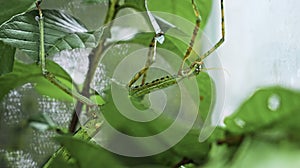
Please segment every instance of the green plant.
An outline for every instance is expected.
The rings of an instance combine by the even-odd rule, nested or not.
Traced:
[[[181,140],[177,142],[167,150],[151,156],[135,157],[122,156],[108,151],[90,139],[91,135],[95,135],[101,128],[106,126],[103,120],[103,116],[108,123],[121,132],[131,136],[146,137],[160,133],[173,124],[174,118],[163,114],[151,122],[135,122],[121,115],[119,107],[114,103],[114,94],[110,87],[115,87],[113,82],[103,92],[105,96],[101,97],[90,85],[96,72],[99,61],[106,55],[110,64],[108,71],[117,67],[118,61],[113,57],[108,57],[116,54],[109,48],[115,45],[140,44],[147,48],[156,35],[151,32],[139,32],[129,39],[123,39],[112,42],[108,41],[113,35],[114,20],[122,17],[122,11],[127,9],[148,12],[144,0],[85,0],[92,5],[98,3],[106,5],[106,16],[96,16],[104,20],[100,28],[89,30],[77,19],[61,10],[45,9],[41,3],[42,9],[36,10],[32,0],[21,1],[7,1],[0,7],[1,11],[6,11],[0,14],[0,99],[5,99],[6,95],[16,88],[31,82],[38,94],[49,96],[64,102],[76,102],[69,128],[61,127],[46,114],[36,113],[32,115],[16,129],[23,133],[33,128],[43,131],[55,131],[55,141],[62,145],[42,166],[47,167],[182,167],[256,167],[260,165],[267,167],[273,163],[290,167],[295,167],[299,166],[298,156],[300,151],[299,144],[299,107],[300,93],[295,91],[276,86],[258,90],[237,109],[235,113],[224,120],[225,126],[218,126],[205,142],[198,142],[200,130],[199,125],[194,125]],[[79,48],[94,48],[89,57],[89,66],[84,83],[80,85],[73,82],[69,74],[57,64],[49,59],[45,61],[44,57],[49,57],[66,50],[73,50]],[[213,102],[214,83],[207,73],[202,72],[194,79],[199,87],[191,92],[200,92],[200,96],[191,94],[196,102],[200,100],[199,113],[196,121],[202,121],[209,117],[210,107]],[[164,35],[166,39],[162,45],[157,45],[157,48],[172,50],[182,61],[189,57],[185,52],[189,45],[191,31],[187,33],[189,37],[184,40],[172,36],[172,31],[186,35],[186,30],[178,31],[181,23],[175,21],[173,25],[167,22],[159,23],[168,28]],[[195,23],[195,16],[190,0],[182,0],[164,1],[162,6],[162,0],[148,0],[148,6],[151,11],[162,11],[178,15],[191,22]],[[151,99],[145,94],[172,85],[177,82],[161,80],[154,84],[155,89],[144,87],[147,79],[142,79],[141,84],[143,98],[131,99],[131,103],[142,112],[150,107]],[[212,0],[194,0],[198,5],[202,20],[200,29],[203,29],[210,13]],[[173,111],[180,103],[174,97],[179,94],[175,87],[175,90],[169,90],[173,94],[167,94],[167,99],[171,104],[167,111]],[[108,140],[108,145],[118,145],[116,136],[109,133],[100,135],[104,140]],[[35,106],[39,102],[23,101],[26,107],[23,113],[31,113],[36,110]],[[76,112],[91,117],[76,131],[78,119]],[[33,63],[29,64],[14,56],[17,49],[30,58]],[[139,145],[139,150],[150,151],[156,148],[155,144]],[[0,153],[1,166],[9,166],[10,164],[6,157]],[[149,28],[154,28],[148,14],[142,17]],[[146,64],[148,78],[156,80],[155,71],[150,71]],[[130,85],[137,81],[139,77],[147,73],[141,73]],[[183,126],[177,123],[178,133]],[[196,63],[203,60],[196,57]],[[131,112],[127,106],[123,110]],[[119,82],[117,86],[122,85],[122,81],[114,81]],[[187,87],[193,88],[188,82]],[[195,70],[192,66],[190,73]],[[193,52],[190,57],[195,58]],[[159,139],[164,143],[166,139]],[[186,77],[183,81],[189,81]],[[192,106],[192,102],[186,106]],[[212,51],[219,47],[215,46]],[[100,107],[95,106],[96,102]],[[138,25],[130,25],[134,27]]]

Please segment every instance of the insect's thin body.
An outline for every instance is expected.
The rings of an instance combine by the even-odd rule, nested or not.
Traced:
[[[198,75],[202,70],[203,69],[202,64],[196,64],[191,68],[193,69],[188,69],[189,73],[187,73],[187,76],[178,75],[168,76],[163,77],[158,79],[156,79],[150,82],[147,82],[147,83],[135,86],[131,86],[129,89],[129,95],[135,97],[140,97],[144,95],[160,89],[163,89],[178,83],[181,80],[188,76],[189,77]]]
[[[157,90],[165,88],[172,85],[176,84],[178,80],[180,80],[181,79],[177,76],[166,76],[159,79],[154,80],[150,82],[145,83],[138,86],[132,86],[129,90],[129,94],[130,96],[139,97]]]
[[[156,50],[156,42],[155,37],[158,37],[164,34],[156,34],[149,46],[148,59],[144,68],[137,72],[131,80],[128,85],[129,95],[133,97],[141,97],[144,95],[154,91],[168,87],[175,84],[180,80],[194,75],[198,75],[203,69],[202,64],[203,66],[203,60],[216,50],[223,43],[225,39],[224,13],[223,6],[223,0],[220,0],[221,2],[220,10],[221,14],[221,37],[219,41],[211,48],[203,54],[197,58],[194,62],[192,62],[188,68],[184,67],[185,63],[190,56],[193,49],[194,43],[200,27],[201,21],[201,17],[197,7],[195,3],[195,0],[191,0],[192,5],[194,13],[196,17],[196,21],[192,36],[189,45],[183,58],[183,60],[179,68],[177,75],[163,77],[159,79],[154,80],[148,83],[145,83],[147,71],[152,63],[154,62]],[[133,85],[142,75],[143,77],[141,85],[133,86]]]

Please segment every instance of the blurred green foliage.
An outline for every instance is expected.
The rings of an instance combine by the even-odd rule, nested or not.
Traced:
[[[243,102],[235,112],[224,120],[224,126],[218,126],[205,142],[199,143],[198,138],[201,128],[193,127],[182,140],[165,152],[151,156],[138,158],[121,156],[110,152],[91,141],[85,130],[81,129],[73,136],[63,132],[64,135],[54,139],[63,146],[47,161],[44,167],[168,167],[190,168],[195,167],[213,168],[234,167],[300,167],[299,157],[300,151],[299,141],[300,137],[300,112],[300,95],[298,91],[288,89],[277,86],[259,89]],[[14,59],[15,50],[19,49],[36,61],[37,61],[39,39],[38,34],[38,27],[35,18],[37,10],[26,11],[33,5],[33,1],[6,1],[0,8],[2,12],[0,16],[0,60],[0,100],[13,89],[27,83],[35,83],[37,91],[42,94],[64,101],[73,101],[72,97],[57,88],[43,77],[40,67],[33,64],[26,64]],[[49,56],[66,49],[85,48],[92,48],[97,46],[102,32],[101,28],[90,32],[79,20],[61,10],[45,10],[46,24],[45,32],[46,44],[46,51]],[[129,135],[140,136],[147,136],[161,132],[173,123],[174,119],[163,115],[148,123],[139,123],[128,119],[121,115],[115,106],[109,88],[107,88],[106,95],[103,101],[98,94],[96,98],[102,103],[101,111],[108,122],[120,131]],[[149,0],[148,5],[150,10],[171,13],[193,22],[196,20],[189,0],[162,1],[158,0]],[[199,117],[202,121],[207,118],[212,103],[214,84],[211,78],[205,73],[201,73],[197,79],[199,88],[201,105],[199,109]],[[166,40],[164,44],[157,47],[168,49],[182,57],[188,44],[170,36],[166,33]],[[49,60],[46,67],[68,86],[72,87],[72,78],[60,66]],[[148,46],[153,36],[153,33],[142,32],[135,35],[132,39],[125,41],[119,41],[118,44],[134,43]],[[205,26],[210,14],[212,2],[211,0],[196,0],[203,20],[201,28]],[[145,1],[122,0],[119,5],[117,11],[127,7],[139,11],[145,11]],[[92,6],[94,2],[107,5],[108,1],[102,0],[85,1]],[[10,163],[0,154],[0,166],[6,166]],[[43,124],[47,124],[48,120],[44,117],[37,115]],[[111,140],[113,146],[113,136],[104,135]],[[141,146],[145,151],[152,146]],[[43,128],[35,122],[35,127]],[[32,107],[26,109],[37,109],[34,105]],[[181,24],[174,21],[173,25]],[[170,28],[170,32],[175,29]]]

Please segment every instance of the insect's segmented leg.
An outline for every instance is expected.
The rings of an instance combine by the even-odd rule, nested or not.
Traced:
[[[77,100],[88,106],[92,107],[93,106],[97,106],[97,104],[91,101],[91,100],[75,91],[66,86],[62,83],[61,82],[61,81],[56,78],[55,75],[47,71],[44,73],[44,77],[53,84],[63,91]]]
[[[155,37],[153,37],[151,42],[149,46],[148,56],[147,61],[145,65],[142,81],[142,84],[144,84],[146,79],[147,73],[147,71],[149,68],[154,62],[156,58],[156,49],[157,41]]]
[[[72,90],[59,81],[53,74],[47,71],[46,66],[45,52],[44,43],[44,20],[41,8],[40,7],[42,0],[38,0],[36,3],[36,7],[37,7],[39,13],[38,20],[40,35],[40,42],[39,55],[39,59],[41,62],[42,73],[45,78],[56,86],[63,91],[76,99],[84,104],[85,104],[88,106],[97,106],[97,104],[96,104],[86,97],[85,97],[77,92]]]
[[[188,69],[191,69],[185,72],[188,74],[194,73],[197,74],[202,70],[198,68],[196,68],[203,64],[203,60],[212,53],[224,42],[225,38],[225,32],[224,17],[223,0],[221,0],[221,5],[220,3],[221,9],[221,30],[222,36],[220,40],[211,48],[206,52],[203,54],[191,64],[190,68]]]
[[[193,7],[195,14],[197,17],[196,25],[194,29],[193,35],[191,39],[189,48],[187,50],[185,55],[181,66],[179,70],[178,75],[172,76],[168,76],[160,78],[148,83],[139,85],[139,86],[130,87],[129,91],[129,95],[139,97],[159,89],[162,89],[168,87],[189,76],[196,75],[198,75],[203,69],[203,60],[213,52],[224,42],[225,38],[225,34],[224,15],[223,4],[223,0],[221,0],[221,20],[222,36],[220,40],[210,49],[192,63],[189,68],[183,69],[184,64],[186,60],[190,55],[194,42],[196,36],[200,26],[201,19],[198,11],[196,6],[194,2],[194,0],[192,0]]]
[[[220,40],[209,50],[197,59],[195,62],[200,62],[208,56],[213,52],[224,42],[225,38],[225,32],[224,17],[223,1],[224,0],[221,0],[221,28],[222,36]]]
[[[194,12],[195,15],[197,19],[196,18],[196,23],[194,28],[192,37],[190,41],[189,46],[184,56],[183,60],[179,69],[178,74],[179,75],[185,76],[186,75],[183,70],[184,66],[184,65],[186,61],[189,57],[193,49],[194,44],[196,36],[197,36],[200,26],[201,21],[201,17],[198,10],[196,5],[194,1],[195,0],[192,0],[192,4]]]
[[[44,45],[43,41],[44,43],[44,24],[42,11],[40,7],[40,5],[42,2],[43,1],[40,0],[36,1],[36,6],[38,10],[39,14],[38,18],[39,30],[40,34],[40,38],[39,55],[39,60],[41,64],[42,69],[42,73],[45,74],[47,70],[46,69],[45,60],[45,56],[44,52],[45,53]]]
[[[128,84],[128,87],[131,87],[144,73],[147,72],[147,71],[149,67],[145,67],[142,69],[137,73],[135,75]]]
[[[149,49],[147,57],[147,61],[144,67],[137,73],[135,75],[132,79],[128,84],[128,87],[130,87],[142,76],[143,76],[141,85],[145,84],[147,73],[148,70],[151,65],[155,62],[156,56],[156,52],[157,38],[164,35],[164,34],[165,33],[161,32],[159,33],[158,33],[153,37],[151,42],[149,46]]]

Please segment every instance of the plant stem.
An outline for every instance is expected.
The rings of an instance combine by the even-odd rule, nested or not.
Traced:
[[[112,24],[112,22],[116,16],[116,15],[118,11],[118,6],[119,0],[110,0],[109,3],[109,8],[104,22],[104,26],[108,26],[104,29],[104,35],[99,42],[98,46],[94,49],[92,51],[89,55],[89,67],[86,78],[84,82],[82,91],[81,92],[82,95],[88,97],[90,96],[89,92],[90,88],[90,84],[92,81],[99,63],[100,59],[106,48],[105,43],[105,42],[108,37],[105,37],[105,35],[110,34],[110,31]],[[76,105],[75,110],[73,113],[71,122],[69,127],[69,131],[73,134],[76,130],[76,127],[78,123],[79,119],[79,117],[82,111],[83,103],[78,101]],[[109,31],[108,33],[105,32]]]

